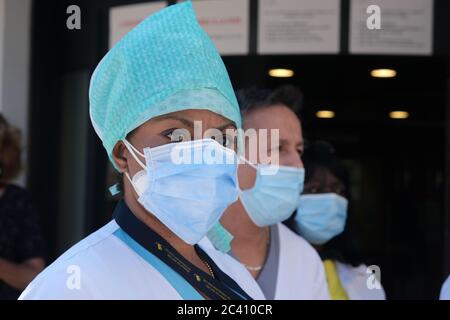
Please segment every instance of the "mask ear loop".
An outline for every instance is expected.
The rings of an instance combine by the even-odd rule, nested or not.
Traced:
[[[139,165],[145,170],[147,170],[146,166],[143,163],[136,155],[136,153],[142,157],[145,158],[145,155],[138,150],[130,143],[125,139],[122,140],[128,150]],[[125,176],[127,177],[129,181],[132,185],[135,190],[137,190],[135,185],[130,176],[128,172],[125,172]]]
[[[145,170],[147,169],[145,164],[136,156],[136,153],[140,156],[145,159],[145,155],[138,150],[130,143],[125,139],[123,141],[128,150],[139,165]]]
[[[134,190],[137,190],[135,185],[131,178],[130,177],[129,173],[127,172],[124,173],[125,175],[128,179],[132,186],[133,186]]]
[[[237,188],[239,195],[243,193],[245,191],[240,188],[238,171],[239,169],[239,165],[242,164],[247,164],[254,168],[256,172],[257,175],[258,173],[258,166],[252,163],[243,156],[241,155],[237,155],[237,158],[238,164],[236,167],[236,174]]]

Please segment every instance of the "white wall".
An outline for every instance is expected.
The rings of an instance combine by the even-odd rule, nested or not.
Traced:
[[[29,89],[30,61],[30,43],[31,21],[31,8],[32,0],[0,0],[0,62],[0,94],[0,105],[1,111],[11,124],[19,128],[22,132],[24,149],[23,162],[26,163],[27,151],[28,119]],[[25,171],[16,183],[24,186],[26,173]]]
[[[5,17],[5,0],[0,0],[0,114],[2,111],[2,90],[3,86],[2,82],[3,76],[3,56],[4,40],[3,33],[4,35]]]

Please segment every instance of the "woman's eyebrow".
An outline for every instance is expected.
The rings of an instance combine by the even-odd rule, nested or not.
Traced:
[[[303,139],[301,140],[295,144],[295,147],[298,148],[304,148],[304,143]],[[280,145],[288,145],[290,143],[289,139],[280,139],[279,142],[280,140]]]
[[[223,130],[228,128],[232,129],[236,129],[237,128],[234,122],[231,122],[227,123],[221,126],[216,128],[218,130],[223,131]]]
[[[190,128],[194,128],[194,122],[188,119],[182,117],[171,115],[164,115],[153,119],[156,121],[169,120],[173,120],[178,121],[182,123],[186,126]]]
[[[165,115],[155,118],[155,121],[169,120],[173,120],[178,121],[182,123],[186,126],[190,128],[194,128],[194,123],[192,120],[185,118],[173,115]],[[236,127],[235,123],[231,121],[221,126],[216,128],[217,129],[221,131],[227,128],[231,128],[236,129]]]

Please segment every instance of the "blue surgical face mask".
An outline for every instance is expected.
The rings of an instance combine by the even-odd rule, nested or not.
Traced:
[[[348,201],[343,197],[334,193],[323,193],[321,194],[309,194],[301,195],[298,200],[298,208],[294,220],[295,226],[300,235],[312,244],[321,245],[325,243],[340,233],[344,230],[347,214]]]
[[[303,189],[304,175],[304,169],[298,169],[293,167],[266,165],[256,165],[250,164],[247,160],[241,159],[256,168],[256,177],[255,184],[251,189],[245,190],[241,190],[239,197],[247,213],[254,223],[261,227],[272,225],[287,219],[296,210],[299,196]],[[231,249],[230,244],[233,238],[231,234],[222,226],[219,224],[208,232],[208,237],[216,249],[223,252],[227,252]]]
[[[207,236],[210,241],[218,251],[225,253],[229,252],[231,249],[231,243],[234,237],[233,236],[220,222],[217,222],[213,227],[212,229],[208,231]]]
[[[192,245],[198,243],[217,222],[227,207],[238,199],[237,176],[237,164],[235,152],[224,147],[214,140],[210,139],[204,139],[163,145],[153,148],[144,148],[144,155],[131,145],[128,141],[124,140],[126,147],[143,169],[135,174],[132,178],[126,173],[138,196],[138,201],[146,210],[154,215],[168,228],[184,241]],[[145,159],[146,165],[135,155],[138,154]]]
[[[276,224],[285,220],[296,210],[299,194],[303,191],[304,173],[304,169],[284,166],[262,165],[260,164],[255,167],[257,171],[255,185],[250,189],[241,191],[239,197],[243,206],[251,219],[258,226],[262,227]]]

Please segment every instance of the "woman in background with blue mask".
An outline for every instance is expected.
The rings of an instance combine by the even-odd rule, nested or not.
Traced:
[[[304,171],[301,157],[303,150],[303,140],[301,124],[296,114],[299,108],[301,93],[295,87],[285,86],[273,92],[265,90],[250,89],[239,91],[238,96],[243,118],[243,127],[245,131],[253,129],[260,133],[264,130],[279,129],[279,140],[274,143],[269,138],[266,144],[261,141],[265,136],[258,135],[258,152],[271,156],[277,152],[279,153],[279,163],[277,174],[267,174],[266,168],[270,170],[271,166],[261,164],[261,158],[251,165],[257,170],[248,169],[239,172],[239,181],[241,189],[239,200],[228,208],[221,220],[224,229],[219,226],[207,235],[216,248],[226,251],[242,263],[249,270],[260,286],[266,298],[271,300],[285,299],[289,300],[306,299],[329,299],[323,267],[320,258],[312,246],[281,223],[295,212],[298,198],[303,188]],[[251,140],[245,142],[247,161],[252,148]],[[227,244],[231,239],[231,247]],[[231,234],[226,238],[227,231]]]
[[[297,212],[287,223],[290,227],[307,240],[316,248],[323,259],[331,298],[335,300],[378,300],[385,299],[385,294],[381,285],[375,278],[373,274],[367,272],[367,267],[354,248],[355,238],[350,236],[350,231],[347,223],[348,205],[350,196],[348,171],[337,159],[332,146],[324,142],[315,142],[305,148],[304,159],[306,173],[304,190],[299,199]]]
[[[199,25],[190,2],[184,2],[161,10],[143,21],[116,44],[101,61],[92,75],[89,93],[91,121],[114,167],[122,174],[124,197],[115,208],[112,221],[72,247],[36,278],[22,294],[21,299],[183,299],[246,300],[263,298],[261,291],[247,270],[229,256],[197,244],[220,218],[226,208],[237,199],[237,161],[220,161],[236,157],[233,141],[227,138],[228,131],[240,127],[240,116],[237,101],[224,65],[213,43]],[[205,136],[205,130],[215,129],[222,143]],[[194,129],[196,120],[201,124],[199,133]],[[208,156],[214,154],[217,161]]]

